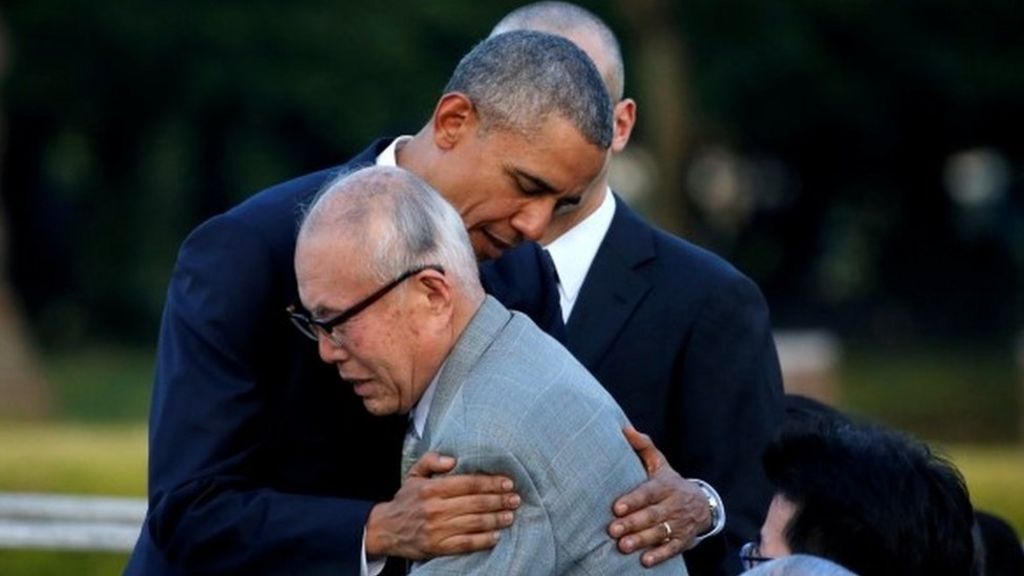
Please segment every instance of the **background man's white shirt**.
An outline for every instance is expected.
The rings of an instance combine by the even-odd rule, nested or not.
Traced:
[[[558,285],[563,321],[567,323],[573,307],[597,252],[609,229],[615,213],[615,200],[610,188],[606,188],[600,206],[591,214],[545,247],[553,260],[558,276]]]

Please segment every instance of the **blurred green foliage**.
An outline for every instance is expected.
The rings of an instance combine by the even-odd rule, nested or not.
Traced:
[[[848,334],[903,339],[984,339],[1001,346],[1020,329],[1024,313],[1024,209],[1021,198],[1024,142],[1019,136],[1024,96],[1024,45],[1015,40],[1024,23],[1024,12],[1007,0],[775,2],[700,0],[635,5],[622,0],[580,2],[608,20],[624,42],[628,91],[641,105],[634,146],[645,147],[659,114],[637,80],[647,36],[639,10],[678,32],[686,53],[685,70],[657,70],[658,76],[680,75],[693,133],[682,134],[691,156],[720,146],[744,160],[741,193],[752,195],[754,208],[737,230],[722,230],[686,190],[659,191],[688,197],[677,205],[694,214],[688,236],[733,260],[763,286],[780,326],[824,326]],[[298,1],[134,3],[37,0],[4,6],[10,63],[2,100],[7,129],[1,189],[11,231],[11,274],[43,343],[55,349],[98,340],[151,344],[177,245],[197,223],[271,183],[344,160],[380,135],[410,133],[422,126],[457,59],[519,1],[475,2],[464,0],[365,2]],[[974,213],[951,201],[943,177],[951,154],[978,148],[995,151],[1008,167],[1008,186]]]
[[[40,1],[4,8],[10,24],[11,70],[4,87],[9,139],[19,145],[7,148],[3,190],[11,217],[13,273],[45,342],[53,346],[75,345],[96,337],[118,340],[152,339],[177,246],[193,226],[267,185],[294,175],[339,163],[380,135],[415,131],[426,121],[451,69],[465,50],[486,33],[486,24],[511,4],[405,2],[400,8],[389,3],[301,2],[248,2],[114,3]]]
[[[46,375],[55,399],[55,409],[61,421],[90,423],[143,422],[147,415],[150,391],[154,370],[154,351],[150,349],[139,349],[105,346],[48,354],[44,360]]]

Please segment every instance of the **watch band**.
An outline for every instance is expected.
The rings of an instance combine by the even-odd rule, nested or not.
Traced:
[[[724,504],[721,498],[715,489],[708,483],[702,480],[695,478],[686,479],[697,485],[704,493],[707,499],[712,524],[711,529],[704,533],[696,536],[692,546],[695,546],[705,539],[718,534],[724,529],[726,522],[726,513]]]

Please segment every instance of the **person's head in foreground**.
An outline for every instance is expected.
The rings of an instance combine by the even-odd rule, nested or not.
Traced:
[[[760,541],[745,546],[741,554],[747,568],[767,559],[800,553],[827,558],[859,574],[905,576],[943,574],[968,576],[972,571],[973,552],[972,533],[973,511],[963,478],[952,464],[932,452],[926,445],[901,434],[874,425],[845,421],[821,422],[786,427],[764,453],[765,470],[776,491],[760,533]]]
[[[336,366],[342,379],[352,385],[369,412],[378,415],[409,412],[421,395],[485,296],[479,284],[476,261],[470,249],[463,224],[450,205],[419,178],[400,168],[371,167],[343,176],[331,184],[309,209],[299,231],[295,260],[300,299],[308,314],[292,313],[297,325],[318,339],[321,359]]]

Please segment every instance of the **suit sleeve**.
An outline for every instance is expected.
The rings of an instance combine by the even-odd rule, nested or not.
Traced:
[[[144,530],[169,563],[188,574],[285,573],[288,566],[303,566],[303,574],[358,573],[363,529],[372,502],[278,492],[266,484],[264,471],[275,463],[267,461],[260,447],[273,431],[267,415],[268,379],[284,375],[260,373],[267,364],[259,357],[276,351],[267,349],[266,333],[277,302],[274,292],[282,283],[265,240],[247,225],[224,215],[199,227],[183,245],[169,288],[162,322],[150,420],[150,467],[149,512]]]
[[[682,395],[679,399],[681,435],[685,447],[684,470],[701,470],[702,479],[714,486],[724,500],[727,516],[724,543],[721,538],[708,540],[687,554],[687,561],[697,567],[716,557],[725,558],[730,572],[735,573],[740,569],[736,555],[740,546],[758,533],[772,491],[761,466],[761,454],[777,429],[782,413],[782,381],[766,304],[756,285],[744,276],[734,275],[722,286],[709,292],[695,323],[681,366]]]
[[[612,520],[611,505],[614,497],[642,480],[644,474],[641,464],[623,438],[618,420],[610,416],[612,406],[594,411],[581,410],[567,394],[546,397],[530,406],[531,418],[515,427],[504,428],[493,423],[503,420],[497,415],[482,417],[472,426],[467,427],[468,447],[448,452],[458,454],[458,465],[454,473],[478,472],[507,474],[512,478],[522,499],[513,525],[503,531],[496,548],[468,555],[436,558],[424,564],[415,574],[495,574],[522,575],[571,573],[576,574],[687,574],[680,560],[673,560],[649,570],[643,570],[638,554],[622,555],[605,529]]]
[[[437,575],[492,574],[552,574],[556,572],[556,549],[551,519],[540,501],[538,488],[521,462],[512,454],[502,448],[482,446],[471,451],[466,449],[458,451],[458,465],[452,474],[461,474],[479,472],[508,474],[513,480],[522,499],[522,503],[516,514],[514,525],[501,531],[500,540],[494,549],[469,554],[438,557],[415,567],[411,573],[420,576]]]

